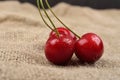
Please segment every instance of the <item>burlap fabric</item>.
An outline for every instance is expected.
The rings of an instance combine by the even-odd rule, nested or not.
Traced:
[[[75,56],[73,57],[71,62],[66,66],[57,66],[52,64],[47,61],[44,55],[44,45],[48,37],[50,30],[45,25],[41,19],[38,12],[37,8],[27,3],[23,4],[21,4],[16,1],[9,1],[7,2],[0,2],[0,80],[120,80],[120,10],[114,10],[116,9],[108,10],[94,10],[90,8],[78,7],[71,6],[67,4],[63,3],[61,3],[54,7],[53,9],[58,16],[60,18],[72,29],[77,33],[81,35],[88,32],[94,32],[100,36],[103,39],[105,48],[104,54],[102,58],[97,62],[93,65],[81,65]],[[50,14],[51,18],[55,21],[56,26],[61,26],[57,20]]]

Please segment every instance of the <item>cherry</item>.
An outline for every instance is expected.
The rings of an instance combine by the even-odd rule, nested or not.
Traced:
[[[67,64],[70,60],[73,54],[74,50],[74,44],[75,44],[73,39],[69,38],[71,37],[62,36],[56,37],[58,36],[54,37],[56,36],[52,37],[50,37],[47,41],[45,47],[45,55],[48,60],[49,61],[53,63],[58,65],[62,65]]]
[[[68,36],[74,40],[76,41],[77,39],[75,35],[70,31],[66,28],[62,27],[58,27],[57,29],[61,37],[62,36]],[[50,36],[51,37],[52,36],[56,36],[56,32],[55,31],[51,31]]]
[[[60,64],[62,65],[67,64],[70,60],[74,52],[75,47],[74,46],[77,39],[75,35],[66,28],[62,27],[58,27],[60,28],[55,28],[57,29],[59,33],[59,37],[57,36],[55,31],[51,31],[50,36],[49,34],[49,38],[46,43],[45,48],[45,54],[47,59],[51,62],[55,64],[61,65]]]
[[[104,49],[103,43],[99,36],[95,35],[97,34],[91,33],[87,33],[85,34],[76,42],[75,47],[75,53],[77,57],[78,57],[80,61],[88,63],[94,63],[98,60],[99,60],[103,53]]]
[[[43,0],[37,0],[38,9],[41,17],[44,22],[45,23],[47,27],[51,29],[51,32],[49,38],[46,43],[45,46],[45,55],[47,59],[51,62],[55,64],[64,64],[68,63],[72,56],[74,51],[75,51],[76,56],[80,59],[80,61],[89,63],[93,63],[100,59],[101,55],[102,56],[104,49],[103,43],[99,36],[97,36],[97,35],[93,33],[89,33],[85,34],[80,38],[81,37],[74,32],[59,19],[52,10],[47,0],[45,0],[46,4],[50,11],[54,16],[65,28],[61,27],[58,28],[57,29],[55,25],[46,11],[43,3]],[[44,18],[41,11],[40,7],[42,7],[43,11],[50,22],[51,23],[52,27],[50,26]],[[76,39],[79,38],[79,40]]]

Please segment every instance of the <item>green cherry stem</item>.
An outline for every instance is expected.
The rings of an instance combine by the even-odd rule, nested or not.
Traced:
[[[40,0],[41,7],[42,7],[45,14],[54,28],[57,35],[59,38],[59,33],[54,24],[47,13],[43,4],[43,2],[44,1]]]
[[[46,22],[41,12],[40,7],[40,6],[39,2],[40,4],[39,0],[37,0],[37,4],[40,15],[43,21],[47,26],[49,28],[52,30],[53,30],[50,25]]]
[[[52,10],[50,4],[49,6],[48,0],[45,0],[46,3],[48,7],[51,12],[61,24],[62,24],[68,29],[75,35],[79,38],[81,37],[78,35],[73,31],[66,25],[60,20]]]

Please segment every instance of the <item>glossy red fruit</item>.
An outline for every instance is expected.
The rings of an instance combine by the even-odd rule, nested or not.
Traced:
[[[102,40],[101,41],[100,37],[93,33],[88,33],[84,35],[76,42],[75,47],[75,53],[77,57],[78,57],[80,61],[88,63],[93,63],[100,59],[100,58],[102,55],[104,51],[104,48]]]
[[[58,32],[59,32],[60,36],[68,36],[74,40],[76,41],[77,39],[75,35],[70,31],[66,28],[62,27],[58,27],[60,28],[57,28]],[[54,31],[53,30],[50,34],[50,38],[52,36],[56,36],[56,32]]]
[[[70,38],[65,36],[61,36],[59,37],[50,37],[47,41],[45,47],[45,55],[48,60],[53,63],[58,65],[62,65],[67,64],[70,60],[73,54],[75,48],[74,47],[75,43],[74,43],[73,39]]]

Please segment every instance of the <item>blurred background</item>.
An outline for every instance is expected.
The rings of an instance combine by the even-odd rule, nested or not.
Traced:
[[[73,5],[83,6],[87,6],[97,9],[106,9],[113,8],[120,9],[120,0],[48,0],[51,6],[53,6],[61,2],[65,2],[70,4]],[[20,0],[18,1],[25,3],[23,2],[28,2],[36,6],[36,0]],[[44,1],[45,0],[43,0],[43,1]]]
[[[51,6],[55,6],[57,4],[61,2],[65,2],[72,5],[84,6],[88,6],[96,9],[109,9],[113,8],[120,9],[120,0],[48,0]],[[26,2],[30,3],[36,6],[36,0],[17,0],[23,3]],[[11,0],[0,0],[3,1],[9,1]],[[15,0],[13,0],[10,1],[14,1]],[[43,0],[43,1],[44,1],[45,0]]]

